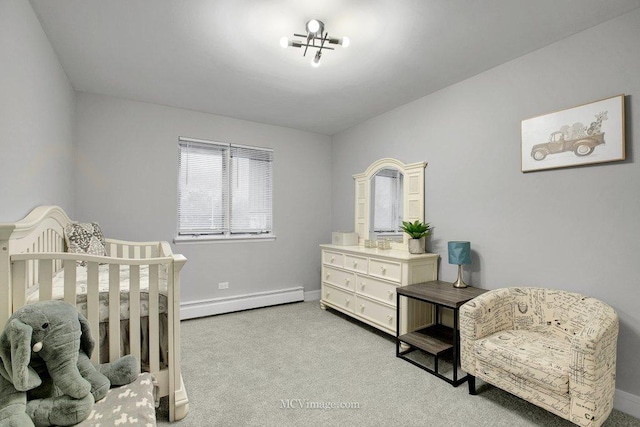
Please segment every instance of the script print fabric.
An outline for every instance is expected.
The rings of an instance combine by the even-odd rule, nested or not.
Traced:
[[[593,298],[574,293],[558,290],[519,287],[492,290],[465,304],[460,310],[461,364],[465,371],[582,426],[600,426],[612,410],[615,387],[615,369],[618,328],[618,317],[611,307]],[[563,385],[568,376],[568,386]],[[498,340],[508,336],[510,340]]]

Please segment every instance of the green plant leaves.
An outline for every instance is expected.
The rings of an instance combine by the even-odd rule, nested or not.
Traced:
[[[402,221],[402,230],[409,235],[412,239],[418,239],[429,234],[431,228],[429,223],[424,223],[417,220],[414,222]]]

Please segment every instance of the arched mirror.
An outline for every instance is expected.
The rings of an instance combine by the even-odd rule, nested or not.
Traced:
[[[370,226],[368,238],[374,240],[381,238],[389,238],[395,241],[402,241],[403,197],[403,174],[400,170],[393,168],[384,168],[377,171],[371,178],[369,183],[370,187]]]
[[[393,248],[406,250],[407,235],[400,228],[402,221],[424,221],[424,170],[426,166],[425,162],[406,164],[393,158],[385,158],[372,163],[364,173],[354,175],[355,183],[355,229],[359,236],[360,244],[366,239],[391,239],[396,243]]]

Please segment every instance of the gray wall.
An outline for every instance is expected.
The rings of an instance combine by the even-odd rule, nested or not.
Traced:
[[[34,207],[44,204],[58,204],[73,215],[72,171],[73,167],[72,145],[75,105],[75,94],[44,32],[29,3],[21,0],[1,0],[0,5],[0,135],[0,222],[12,222],[22,218]]]
[[[450,240],[470,240],[473,252],[470,283],[488,289],[517,285],[527,285],[567,289],[599,298],[616,308],[621,322],[618,349],[617,388],[640,396],[640,371],[637,366],[640,349],[640,171],[636,158],[640,112],[640,48],[640,9],[632,12],[401,107],[334,136],[333,145],[333,229],[353,229],[353,174],[362,171],[373,161],[382,157],[394,157],[406,162],[427,161],[425,217],[435,227],[427,249],[441,255],[440,279],[454,281],[457,267],[447,264],[446,243]],[[627,160],[623,162],[523,174],[520,170],[520,122],[524,119],[616,95],[626,93]]]
[[[319,244],[330,241],[331,185],[331,139],[327,136],[190,111],[90,94],[79,93],[77,102],[76,191],[77,220],[98,221],[108,237],[130,240],[171,240],[175,237],[177,220],[177,179],[178,137],[182,136],[274,148],[274,226],[277,239],[273,242],[181,244],[173,249],[189,259],[183,271],[182,303],[301,286],[307,291],[320,288]],[[230,281],[230,289],[218,290],[217,283]]]

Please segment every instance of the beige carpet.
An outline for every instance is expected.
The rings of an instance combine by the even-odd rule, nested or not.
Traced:
[[[456,388],[401,359],[395,357],[395,344],[392,337],[330,310],[322,311],[317,300],[190,320],[182,322],[182,371],[190,402],[189,415],[175,426],[465,426],[569,426],[573,424],[505,392],[479,381],[478,396],[469,396],[466,383]],[[640,420],[614,409],[605,426],[640,426]],[[158,425],[168,425],[166,399],[158,414]]]

